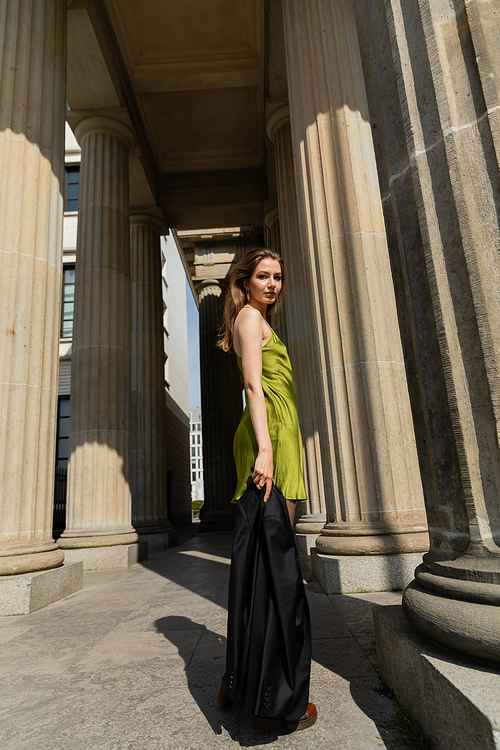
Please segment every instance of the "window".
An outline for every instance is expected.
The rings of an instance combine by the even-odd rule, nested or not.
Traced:
[[[195,469],[196,467],[196,459],[193,459],[191,462],[192,469]]]
[[[198,479],[201,479],[201,471],[198,471]]]
[[[73,333],[74,307],[75,281],[75,266],[65,265],[63,273],[63,287],[61,337],[66,338],[71,338]]]
[[[201,456],[201,450],[200,446],[198,446],[197,451],[197,455],[200,456]]]
[[[197,443],[200,444],[201,442],[201,437],[199,434],[197,437]]]
[[[56,466],[66,468],[68,464],[69,452],[69,426],[70,398],[68,397],[60,397],[58,404],[57,438],[56,447]]]
[[[193,435],[192,438],[192,444],[194,445],[196,441],[196,436]]]
[[[192,482],[195,482],[196,480],[196,471],[193,471],[192,474]]]
[[[198,423],[197,426],[197,430],[200,431],[201,431],[201,423]]]
[[[78,211],[79,186],[80,170],[80,165],[73,165],[71,166],[66,166],[66,200],[65,211]]]
[[[191,455],[194,456],[196,455],[196,450],[193,446],[191,449]]]

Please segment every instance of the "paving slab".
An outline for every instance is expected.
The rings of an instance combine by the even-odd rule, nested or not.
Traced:
[[[258,747],[305,750],[373,750],[377,748],[403,750],[403,745],[389,739],[385,727],[394,706],[380,691],[371,610],[400,603],[400,594],[392,593],[327,596],[304,565],[304,575],[312,619],[313,649],[311,699],[316,703],[320,719],[306,731],[289,734],[276,721],[269,735],[257,736],[251,733],[249,718],[238,704],[225,713],[215,706],[215,698],[225,659],[228,584],[231,547],[230,533],[187,537],[179,547],[155,551],[150,558],[127,569],[84,572],[84,589],[29,615],[0,618],[0,747],[4,750],[181,750],[209,750],[213,748]]]

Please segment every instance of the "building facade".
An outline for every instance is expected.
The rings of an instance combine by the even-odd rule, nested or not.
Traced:
[[[191,482],[191,497],[192,501],[199,501],[203,502],[204,498],[203,467],[203,439],[201,409],[198,407],[189,411],[190,419],[190,460]]]
[[[167,428],[167,450],[166,455],[168,491],[168,516],[175,527],[191,523],[191,498],[189,440],[189,398],[187,322],[185,271],[174,236],[170,234],[161,238],[162,268],[162,287],[163,309]]]
[[[171,533],[165,492],[168,450],[163,418],[164,374],[159,239],[169,225],[182,246],[182,260],[199,303],[204,455],[205,531],[231,527],[234,480],[231,441],[241,412],[241,379],[234,360],[214,346],[230,266],[249,248],[266,241],[282,251],[287,267],[286,314],[282,322],[296,376],[309,501],[297,528],[320,582],[328,592],[404,587],[405,617],[424,636],[475,657],[500,660],[500,507],[499,380],[500,234],[498,4],[489,0],[334,0],[256,0],[182,3],[103,0],[11,0],[6,6],[2,72],[0,222],[2,299],[1,426],[0,575],[6,578],[36,571],[68,571],[68,562],[127,564],[138,556],[138,534]],[[56,544],[52,535],[52,503],[56,439],[58,355],[62,277],[65,116],[81,148],[81,161],[71,371],[72,404],[69,422],[68,508],[65,531]],[[147,477],[156,477],[147,492],[142,491]]]

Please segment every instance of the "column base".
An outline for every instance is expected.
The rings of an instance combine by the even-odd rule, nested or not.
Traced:
[[[84,570],[101,570],[119,568],[127,568],[148,557],[148,544],[144,541],[133,544],[128,544],[70,549],[65,549],[65,558],[66,562],[73,562],[82,561]]]
[[[382,610],[374,609],[373,614],[379,670],[382,678],[391,688],[400,702],[409,707],[424,733],[428,736],[436,750],[470,750],[474,748],[498,748],[498,717],[500,713],[500,674],[493,671],[477,659],[444,653],[418,635],[408,623],[400,607],[387,607]]]
[[[13,554],[9,554],[7,549],[3,555],[0,555],[0,576],[21,575],[25,573],[30,573],[57,568],[63,564],[65,558],[63,552],[57,543],[52,541],[38,545],[35,544],[25,549],[18,549],[12,550]]]
[[[364,534],[353,532],[342,533],[338,531],[332,531],[325,527],[318,538],[316,545],[319,552],[324,554],[356,556],[369,555],[386,555],[416,553],[426,553],[429,548],[429,537],[427,531],[418,530],[418,531],[370,532]]]
[[[82,532],[81,530],[71,531],[65,530],[58,541],[60,547],[65,550],[78,549],[80,548],[85,549],[93,547],[107,547],[132,544],[138,542],[138,534],[131,528],[124,531],[115,533],[107,531],[100,532],[94,530],[87,532]]]
[[[303,534],[314,534],[319,535],[323,529],[326,523],[326,514],[322,513],[316,514],[305,514],[296,518],[295,527],[295,532]]]
[[[319,536],[319,533],[301,533],[297,531],[297,525],[295,526],[297,550],[299,555],[303,555],[312,556],[312,550],[316,548],[316,541]]]
[[[31,613],[82,589],[83,581],[82,562],[70,564],[66,564],[54,569],[19,575],[13,575],[0,578],[0,616],[22,615]]]
[[[500,662],[500,606],[492,604],[478,603],[436,593],[425,588],[413,580],[405,591],[403,598],[403,610],[409,622],[421,633],[431,639],[448,647],[473,656]],[[479,586],[489,586],[493,589],[500,588],[494,584],[475,584]]]
[[[146,542],[148,546],[148,551],[173,547],[178,545],[178,531],[174,529],[170,530],[170,531],[154,533],[139,533],[139,543]]]
[[[412,554],[368,555],[359,556],[349,555],[323,555],[316,549],[311,549],[312,573],[327,594],[340,594],[382,591],[403,590],[413,578],[415,568],[422,560],[421,554]]]
[[[294,528],[296,535],[297,547],[299,555],[311,556],[311,551],[316,545],[316,541],[326,523],[326,513],[319,513],[317,514],[305,514],[298,517],[295,524]]]

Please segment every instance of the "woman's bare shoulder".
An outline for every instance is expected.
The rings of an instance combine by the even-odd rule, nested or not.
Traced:
[[[245,340],[253,340],[256,336],[260,340],[263,335],[263,320],[259,311],[249,306],[241,309],[236,317],[233,330],[233,345],[238,356],[241,356],[241,337]]]
[[[243,325],[245,328],[249,326],[253,327],[260,326],[262,322],[262,317],[259,311],[254,308],[250,306],[244,306],[239,312],[235,319],[235,328],[239,328]]]

